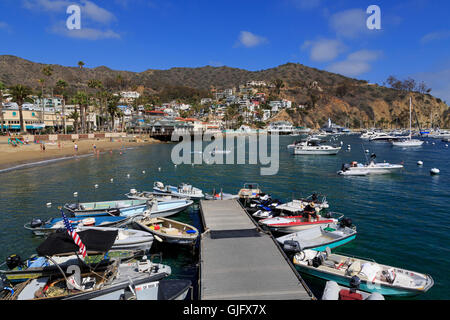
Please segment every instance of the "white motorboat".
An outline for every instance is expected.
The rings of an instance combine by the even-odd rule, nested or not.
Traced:
[[[170,185],[166,186],[161,182],[155,182],[153,188],[155,194],[168,194],[190,199],[200,199],[205,197],[201,189],[196,188],[189,184],[182,183],[177,187]]]
[[[377,133],[369,138],[369,141],[389,141],[397,138],[396,136],[388,135],[387,133],[381,132],[382,133]]]
[[[130,189],[130,192],[126,194],[127,198],[131,199],[140,200],[144,200],[148,201],[157,200],[158,202],[165,201],[169,201],[173,200],[184,199],[184,197],[179,196],[172,194],[164,194],[145,191],[140,192],[135,189]]]
[[[341,147],[336,147],[328,145],[323,145],[319,142],[315,140],[312,140],[308,139],[308,140],[300,143],[295,146],[294,151],[293,151],[295,155],[336,155],[341,149]]]
[[[242,189],[239,190],[238,197],[241,199],[253,199],[258,197],[261,193],[261,189],[260,189],[258,184],[256,183],[245,183]]]
[[[425,142],[417,139],[412,139],[412,130],[411,132],[412,126],[412,100],[410,96],[410,125],[409,134],[408,138],[401,139],[397,140],[394,140],[391,142],[393,146],[404,147],[416,147],[420,146]]]
[[[148,232],[139,230],[119,228],[99,227],[88,227],[80,226],[82,227],[77,227],[77,231],[93,230],[106,231],[118,231],[117,236],[112,246],[110,251],[133,250],[147,250],[151,248],[154,238],[152,234]]]
[[[372,174],[387,174],[395,172],[404,168],[403,164],[393,164],[385,162],[381,163],[375,163],[374,159],[376,158],[376,154],[371,154],[371,161],[367,164],[362,164],[354,161],[349,164],[343,164],[341,170],[337,172],[340,175],[354,175],[352,176],[358,175],[362,176]]]

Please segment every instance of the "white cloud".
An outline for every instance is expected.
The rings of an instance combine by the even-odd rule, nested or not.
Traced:
[[[86,18],[94,22],[108,24],[112,22],[117,20],[114,14],[90,1],[86,0],[82,0],[78,3],[73,1],[61,0],[23,0],[23,6],[28,9],[33,11],[38,10],[48,12],[58,12],[64,15],[68,6],[74,4],[80,6],[82,19]]]
[[[361,50],[349,54],[345,60],[336,62],[327,67],[328,71],[341,74],[345,76],[353,77],[367,72],[371,70],[370,62],[374,61],[378,59],[382,56],[382,51]]]
[[[370,31],[374,31],[368,29],[366,23],[367,16],[365,11],[361,9],[351,9],[343,11],[331,15],[329,22],[330,26],[336,33],[339,36],[347,38],[355,38],[363,34],[369,34]]]
[[[431,41],[438,40],[443,40],[449,38],[450,38],[450,30],[444,30],[442,31],[438,31],[429,33],[423,36],[420,41],[422,44],[427,43]]]
[[[241,31],[240,33],[239,40],[238,44],[240,44],[246,47],[254,47],[268,42],[269,41],[265,38],[261,36],[256,35],[248,31]]]
[[[340,54],[346,50],[346,46],[338,40],[330,39],[321,39],[316,41],[305,41],[301,48],[304,49],[310,48],[310,60],[318,62],[323,62],[330,61],[334,59]]]
[[[50,32],[64,36],[72,38],[82,39],[89,40],[114,39],[120,39],[121,37],[119,34],[111,30],[103,30],[92,28],[86,28],[84,27],[78,30],[68,30],[65,26],[65,22],[61,22],[51,27]]]

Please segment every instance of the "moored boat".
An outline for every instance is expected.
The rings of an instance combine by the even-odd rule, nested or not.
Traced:
[[[317,214],[317,218],[311,220],[306,217],[300,216],[283,216],[260,220],[259,223],[273,231],[283,233],[292,233],[303,230],[322,225],[339,222],[337,221],[344,216],[341,215],[338,219],[330,217],[334,214],[332,213],[328,213],[329,218],[323,217]]]
[[[153,191],[156,194],[168,194],[190,199],[195,199],[195,200],[204,198],[204,195],[201,189],[192,186],[192,185],[184,183],[180,184],[178,187],[170,185],[166,186],[161,182],[154,182]]]
[[[138,191],[135,189],[130,189],[130,192],[125,194],[126,197],[130,199],[139,200],[144,200],[149,201],[156,200],[160,202],[165,201],[184,199],[184,197],[179,196],[171,194],[163,194],[146,191]]]
[[[105,216],[89,217],[72,217],[67,219],[74,229],[78,226],[84,226],[119,227],[125,225],[129,222],[130,218],[121,216],[103,215]],[[24,225],[24,228],[32,231],[36,235],[40,236],[55,232],[59,229],[64,229],[65,227],[64,222],[62,218],[53,218],[43,223],[40,219],[34,219],[30,222]]]
[[[285,251],[298,252],[305,249],[309,249],[321,251],[325,250],[327,246],[331,249],[341,246],[355,239],[357,234],[356,229],[357,228],[351,227],[351,221],[344,219],[337,223],[332,223],[311,228],[277,238],[277,240],[282,246]]]
[[[74,203],[70,203],[72,204],[66,203],[64,206],[64,208],[73,214],[91,212],[91,213],[98,212],[115,211],[126,208],[137,208],[146,206],[146,200],[133,200],[127,199],[129,200],[120,200],[108,201],[96,202]]]
[[[369,260],[338,254],[332,254],[328,248],[325,252],[306,249],[294,255],[293,262],[299,271],[322,279],[334,281],[343,286],[348,286],[349,281],[353,276],[357,276],[361,280],[360,289],[367,292],[377,292],[385,296],[414,296],[428,291],[434,284],[433,278],[429,275],[377,263]]]
[[[197,240],[199,235],[199,231],[194,227],[190,225],[177,221],[170,219],[160,217],[158,218],[154,218],[149,216],[145,216],[138,220],[133,221],[138,227],[140,229],[149,232],[154,235],[155,239],[162,242],[169,243],[184,245],[194,245]]]

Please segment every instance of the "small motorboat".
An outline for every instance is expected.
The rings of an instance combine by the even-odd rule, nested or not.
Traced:
[[[195,200],[204,198],[204,195],[201,189],[196,188],[189,184],[182,183],[177,187],[170,185],[166,186],[161,182],[155,182],[153,188],[154,194],[168,194],[190,199],[195,199]]]
[[[316,212],[320,212],[321,210],[329,208],[329,204],[327,201],[325,196],[321,195],[321,199],[318,194],[314,194],[306,198],[299,199],[295,199],[287,203],[281,204],[274,209],[280,216],[285,215],[292,216],[301,215],[304,210],[306,206],[314,204],[314,209],[315,207]]]
[[[386,162],[380,163],[375,162],[376,155],[372,153],[370,162],[366,164],[361,164],[356,161],[352,161],[351,163],[343,164],[340,171],[338,171],[338,175],[357,175],[388,174],[396,172],[404,168],[403,164],[391,164]]]
[[[184,223],[169,219],[160,217],[156,218],[149,216],[143,216],[142,219],[134,221],[138,228],[145,231],[149,232],[154,235],[155,239],[161,242],[177,244],[184,245],[195,245],[199,235],[199,231],[194,227],[190,225]]]
[[[46,257],[34,255],[24,261],[22,261],[20,256],[15,254],[7,257],[6,262],[8,270],[0,270],[0,274],[3,274],[8,281],[12,283],[17,283],[44,276],[48,276],[60,272],[56,264],[61,268],[65,268],[71,265],[78,265],[83,273],[94,269],[98,271],[103,270],[109,265],[113,259],[119,259],[122,261],[126,261],[134,258],[142,252],[140,251],[123,250],[125,251],[120,251],[108,252],[106,256],[102,254],[88,255],[82,263],[77,255],[73,255],[53,256],[51,259]]]
[[[67,219],[74,229],[78,226],[85,226],[118,227],[126,225],[131,218],[119,216],[105,215],[104,216],[90,217],[72,217]],[[59,229],[65,229],[64,222],[62,218],[52,218],[45,222],[40,219],[34,219],[30,222],[24,225],[24,229],[25,228],[32,231],[36,235],[40,236],[47,235],[54,232]]]
[[[357,276],[360,280],[360,290],[367,292],[377,292],[385,296],[414,296],[428,291],[434,284],[433,278],[429,275],[390,266],[378,264],[374,261],[338,254],[331,254],[329,247],[326,251],[304,250],[294,255],[293,262],[299,271],[329,281],[334,281],[343,286],[348,286],[350,280],[353,276]]]
[[[380,133],[376,133],[373,135],[369,137],[369,141],[374,142],[388,142],[397,138],[396,136],[388,135],[387,133],[381,132]]]
[[[78,280],[75,275],[67,276],[62,273],[28,280],[11,288],[3,295],[2,300],[126,300],[184,300],[191,286],[191,280],[166,280],[165,278],[171,274],[170,266],[152,262],[145,257],[141,261],[124,263],[117,260],[103,271],[91,271],[80,274]]]
[[[331,249],[341,246],[355,239],[357,234],[356,229],[349,218],[344,218],[338,223],[332,223],[311,228],[277,238],[277,240],[282,246],[285,251],[292,252],[298,252],[307,249],[322,251],[328,247]]]
[[[313,140],[307,140],[307,141],[297,144],[293,150],[294,155],[336,155],[341,149],[341,147],[333,147],[335,146],[321,144],[320,142]]]
[[[353,279],[351,279],[350,284],[350,290],[343,286],[338,285],[336,281],[327,281],[326,285],[323,292],[321,300],[385,300],[383,296],[377,292],[369,293],[359,290],[356,288],[353,290],[354,285],[352,285]],[[354,282],[358,282],[359,277],[357,281],[356,278]],[[355,287],[359,287],[358,283]]]
[[[117,236],[110,250],[111,251],[133,250],[134,251],[143,250],[147,250],[151,248],[154,239],[153,235],[147,232],[139,230],[119,228],[97,227],[89,227],[79,226],[76,230],[81,232],[87,230],[112,231],[117,231]]]
[[[253,199],[258,197],[261,192],[259,185],[256,183],[245,183],[243,187],[243,188],[240,189],[238,195],[240,199]]]
[[[146,200],[131,200],[117,200],[113,201],[93,202],[64,204],[64,208],[76,216],[78,212],[79,213],[85,213],[89,212],[93,213],[96,212],[100,212],[115,211],[126,208],[137,208],[146,206]]]
[[[144,200],[149,201],[156,200],[160,202],[165,201],[184,199],[186,197],[183,197],[171,194],[164,194],[145,191],[140,192],[135,189],[130,189],[130,192],[125,194],[126,197],[130,199],[139,200]]]
[[[292,233],[303,230],[319,226],[333,223],[337,223],[343,216],[342,214],[338,219],[330,217],[335,213],[327,213],[327,217],[323,217],[318,214],[316,219],[312,219],[309,221],[307,217],[299,216],[280,216],[272,218],[260,220],[259,223],[273,231],[283,233]]]

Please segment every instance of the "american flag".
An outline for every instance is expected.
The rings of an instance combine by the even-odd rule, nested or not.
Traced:
[[[82,254],[83,258],[84,259],[86,255],[86,248],[84,244],[82,242],[79,236],[74,230],[71,224],[68,220],[66,216],[63,211],[62,209],[61,211],[62,217],[66,228],[68,233],[73,239],[77,246],[78,244],[79,248],[79,253]]]

